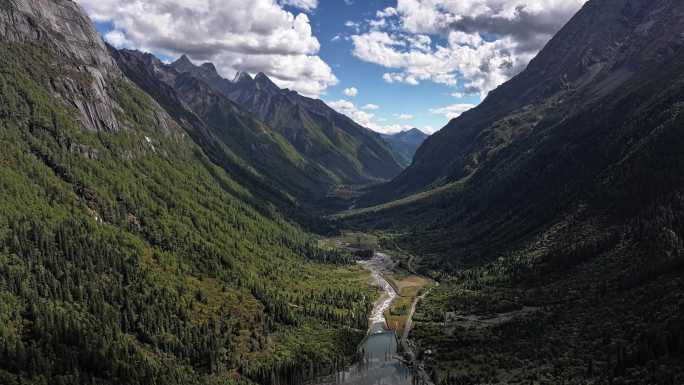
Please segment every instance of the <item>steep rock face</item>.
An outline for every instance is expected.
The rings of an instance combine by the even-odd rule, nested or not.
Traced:
[[[497,153],[519,139],[531,135],[551,122],[558,122],[601,102],[641,72],[666,63],[684,47],[684,26],[681,22],[684,5],[675,1],[602,0],[589,2],[548,44],[520,75],[491,92],[482,104],[449,123],[445,128],[430,138],[418,151],[413,165],[369,202],[376,202],[387,194],[398,197],[470,176]]]
[[[293,91],[280,89],[263,72],[252,79],[247,73],[238,74],[233,82],[219,77],[212,65],[195,66],[182,58],[171,66],[182,72],[189,73],[205,81],[213,88],[241,106],[250,111],[288,140],[303,156],[324,168],[341,183],[366,183],[395,177],[401,170],[397,157],[378,134],[360,126],[347,117],[338,113],[319,100],[304,97]]]
[[[112,91],[107,84],[118,79],[122,79],[122,74],[109,54],[102,40],[87,16],[80,12],[77,4],[68,0],[1,0],[0,5],[0,38],[4,41],[16,43],[34,43],[47,44],[59,53],[60,71],[69,75],[55,77],[53,84],[53,91],[79,110],[81,121],[85,128],[95,131],[115,131],[121,129],[120,124],[114,113],[117,107],[111,96]]]

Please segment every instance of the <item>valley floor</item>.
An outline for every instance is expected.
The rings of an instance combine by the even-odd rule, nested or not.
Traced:
[[[500,261],[448,275],[439,276],[438,283],[405,270],[419,259],[402,250],[394,250],[391,271],[383,275],[397,295],[385,314],[388,327],[397,332],[411,362],[428,374],[431,381],[439,385],[512,384],[653,384],[674,385],[684,383],[684,367],[682,359],[684,348],[684,279],[676,270],[636,283],[626,277],[620,282],[605,277],[613,277],[618,266],[626,266],[620,255],[611,255],[571,267],[564,273],[545,273],[528,271],[526,276],[509,275]],[[379,247],[393,244],[385,235],[373,236],[361,233],[346,233],[336,244],[358,243],[357,247]]]

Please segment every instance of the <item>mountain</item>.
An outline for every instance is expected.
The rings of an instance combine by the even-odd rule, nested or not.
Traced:
[[[170,66],[182,73],[188,73],[204,81],[214,89],[254,114],[268,126],[284,137],[303,157],[327,171],[337,184],[365,184],[393,178],[402,170],[398,158],[378,134],[357,124],[347,117],[335,111],[320,100],[305,97],[294,91],[279,88],[263,73],[258,74],[253,79],[249,74],[240,73],[231,81],[221,78],[212,64],[194,66],[185,55]]]
[[[172,89],[140,70],[134,82],[118,64],[136,65],[136,57],[115,59],[80,6],[70,0],[0,0],[0,261],[0,384],[247,384],[300,383],[339,364],[355,353],[357,344],[364,336],[373,294],[360,279],[347,254],[319,249],[317,239],[290,222],[290,217],[256,195],[272,190],[246,166],[249,162],[227,151],[215,127],[205,124]],[[150,80],[150,95],[136,85]],[[247,115],[234,114],[247,125],[253,123]]]
[[[659,13],[660,8],[671,8],[676,5],[657,0],[650,7],[638,1],[592,1],[548,44],[520,75],[491,92],[479,106],[453,120],[443,129],[428,139],[417,153],[414,164],[388,185],[386,193],[392,191],[392,197],[404,196],[423,190],[428,186],[438,186],[446,183],[467,179],[507,149],[526,138],[540,136],[548,131],[547,127],[586,110],[599,106],[620,90],[648,75],[646,71],[667,62],[677,53],[683,41],[678,34],[679,20],[674,16],[665,17]]]
[[[399,155],[402,165],[408,167],[412,162],[414,156],[420,145],[430,136],[415,128],[408,130],[393,134],[381,134],[382,138],[386,141],[397,155]]]
[[[552,383],[681,383],[684,379],[681,360],[684,349],[681,293],[684,288],[684,148],[682,108],[684,93],[684,2],[669,0],[590,0],[519,75],[490,93],[479,106],[463,114],[427,140],[416,153],[413,164],[396,179],[360,200],[357,206],[370,206],[338,216],[350,225],[390,230],[402,236],[392,240],[409,255],[408,264],[443,281],[418,309],[415,335],[421,349],[433,351],[426,363],[443,383],[515,383],[537,381]],[[474,354],[471,367],[462,363]]]
[[[178,118],[192,123],[195,128],[193,136],[212,157],[214,161],[224,167],[235,176],[240,176],[241,183],[252,187],[252,191],[259,192],[257,201],[281,202],[281,209],[287,206],[311,205],[322,198],[335,180],[327,175],[326,170],[302,157],[294,147],[281,135],[268,127],[253,115],[210,87],[205,81],[186,73],[180,73],[173,67],[166,65],[153,55],[131,50],[116,50],[111,48],[112,54],[129,78]],[[178,63],[183,63],[183,57]]]

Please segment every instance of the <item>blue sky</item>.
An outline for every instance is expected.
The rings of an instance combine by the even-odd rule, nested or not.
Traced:
[[[321,98],[334,108],[370,128],[382,132],[393,132],[414,127],[430,132],[440,129],[452,118],[479,103],[488,92],[520,71],[557,30],[578,10],[585,0],[464,0],[448,3],[435,0],[160,0],[153,2],[141,0],[78,0],[93,18],[99,31],[112,45],[151,52],[168,62],[186,52],[196,64],[211,60],[225,77],[230,78],[238,71],[267,73],[279,86],[295,89],[304,95]]]
[[[382,79],[383,74],[387,73],[388,69],[376,64],[365,62],[353,56],[353,43],[343,38],[336,41],[331,41],[338,35],[348,36],[354,33],[354,29],[344,26],[347,21],[358,23],[374,17],[377,11],[396,5],[396,0],[356,0],[351,6],[342,1],[321,1],[315,13],[310,15],[314,32],[321,42],[320,57],[329,64],[340,81],[338,85],[329,88],[327,94],[322,96],[325,101],[348,100],[361,107],[371,103],[381,107],[373,113],[380,119],[387,119],[381,123],[389,125],[411,126],[419,128],[431,127],[433,130],[442,128],[449,120],[445,115],[430,112],[431,109],[438,109],[456,102],[452,94],[459,90],[456,88],[430,82],[422,82],[417,86],[406,84],[389,84]],[[343,94],[343,90],[354,86],[360,92],[353,99]],[[480,99],[477,94],[459,100],[465,103],[478,103]],[[412,115],[415,119],[403,120],[395,117],[404,114]]]

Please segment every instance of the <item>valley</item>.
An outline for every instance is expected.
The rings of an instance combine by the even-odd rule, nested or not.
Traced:
[[[368,101],[358,88],[339,82],[319,58],[320,42],[300,38],[328,25],[309,22],[320,2],[279,1],[229,2],[231,8],[259,5],[252,13],[229,12],[209,24],[218,28],[243,28],[223,39],[203,40],[201,19],[186,32],[188,41],[173,41],[173,24],[197,15],[197,2],[164,3],[163,17],[145,19],[145,34],[125,35],[139,13],[158,11],[156,2],[112,3],[64,0],[0,0],[0,385],[456,385],[507,384],[556,385],[676,385],[684,383],[684,5],[676,0],[591,0],[579,2],[567,24],[550,32],[545,18],[529,36],[550,37],[522,66],[514,59],[479,63],[487,54],[516,55],[496,33],[453,31],[469,23],[492,27],[477,18],[455,17],[457,3],[445,2],[423,16],[450,9],[438,31],[406,37],[422,26],[406,14],[431,2],[397,2],[397,6],[366,12],[364,22],[341,21],[352,35],[330,35],[330,44],[353,44],[353,61],[400,49],[381,65],[425,65],[433,48],[446,62],[468,57],[472,68],[448,71],[439,66],[412,72],[381,72],[375,81],[399,91],[384,94],[389,110]],[[497,24],[543,13],[524,0],[514,0],[511,12],[495,14]],[[497,72],[497,87],[476,90],[486,79],[460,79],[475,69]],[[446,115],[450,122],[439,131],[408,125],[427,116]],[[436,109],[426,104],[432,96],[481,101]],[[136,45],[131,39],[154,33],[160,23],[165,35]],[[284,24],[279,39],[261,40],[275,22]],[[116,24],[103,13],[128,11]],[[358,46],[370,38],[380,39],[366,51]],[[421,118],[399,110],[422,107]],[[507,24],[496,31],[519,38]],[[340,56],[346,51],[336,48],[320,55]],[[325,88],[349,99],[335,101]],[[232,80],[222,75],[245,67]],[[370,5],[345,1],[345,8]]]
[[[402,281],[406,286],[397,285],[395,276],[397,264],[390,255],[376,251],[371,259],[362,261],[358,263],[371,273],[374,283],[381,291],[381,295],[376,301],[369,318],[369,328],[366,336],[357,349],[356,361],[353,365],[314,383],[322,385],[335,384],[378,385],[395,385],[432,384],[428,375],[419,367],[411,348],[406,341],[411,322],[418,294],[424,282],[415,283],[421,277],[415,277]],[[400,318],[394,315],[404,299],[409,299],[408,307]],[[336,242],[343,247],[350,247],[350,244]]]

